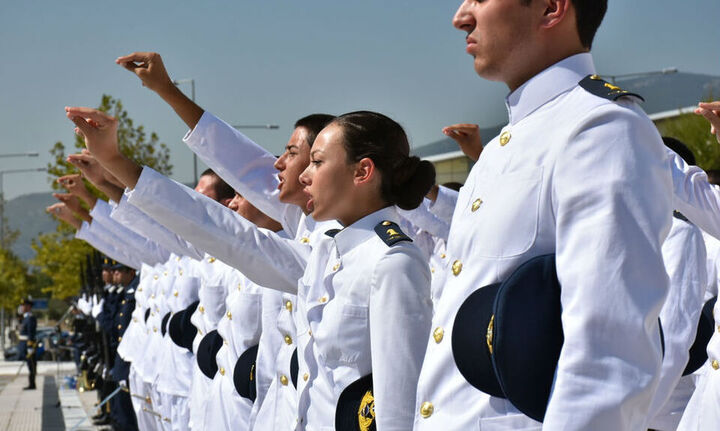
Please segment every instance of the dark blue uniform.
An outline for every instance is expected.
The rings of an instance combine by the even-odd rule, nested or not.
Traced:
[[[35,316],[31,312],[27,312],[23,315],[23,319],[20,327],[19,336],[20,340],[19,347],[19,351],[23,358],[25,358],[29,371],[29,384],[28,389],[35,389],[36,363],[36,357],[35,353],[36,349],[36,337],[37,321]]]

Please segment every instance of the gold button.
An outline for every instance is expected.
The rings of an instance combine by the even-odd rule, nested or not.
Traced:
[[[126,300],[122,300],[121,304],[124,305],[126,304]]]
[[[472,203],[471,210],[473,212],[475,212],[479,209],[483,202],[482,199],[478,198]]]
[[[198,310],[201,312],[199,313],[203,313],[205,312],[204,305],[203,307],[202,305],[198,307]]]
[[[289,335],[285,335],[284,338],[284,340],[287,345],[291,345],[292,343],[292,337]]]
[[[720,324],[717,329],[718,331],[719,333],[720,331]]]
[[[152,403],[150,396],[149,395],[145,397],[145,401],[149,404],[153,404]]]
[[[219,371],[221,375],[225,376],[223,375],[225,375],[225,369],[222,367],[220,367]]]
[[[308,335],[312,337],[312,335],[313,335],[311,330],[308,330]]]
[[[168,276],[168,272],[166,270],[163,274],[164,276]]]
[[[306,372],[303,376],[303,380],[306,381],[308,381],[309,377],[309,374],[307,373]]]
[[[300,242],[304,244],[308,244],[309,242],[309,238],[307,237],[302,237],[300,241]]]
[[[133,318],[133,321],[136,322],[139,320],[137,318]]]
[[[457,260],[453,262],[452,267],[452,271],[455,276],[457,276],[461,273],[462,269],[463,266],[461,261],[459,260]]]
[[[174,296],[177,297],[179,296],[179,293],[176,289],[173,293]]]
[[[590,76],[590,79],[595,80],[599,80],[603,79],[599,76],[600,75],[594,74]]]
[[[391,222],[387,221],[383,221],[382,224],[384,226],[388,226],[392,224]]]
[[[153,276],[154,280],[158,280],[159,278],[159,277],[157,274]]]
[[[158,331],[157,327],[154,327],[153,329],[153,333],[154,331],[155,333]]]
[[[443,340],[444,336],[444,330],[442,327],[438,327],[434,330],[433,335],[433,337],[436,343],[438,343],[438,344]]]
[[[242,284],[240,283],[238,283],[237,288],[237,289],[239,292],[242,288]]]
[[[202,330],[198,329],[197,328],[197,332],[199,335],[203,335],[203,334]]]
[[[119,336],[118,338],[118,342],[121,342],[122,340],[122,336]]]
[[[156,316],[155,315],[154,311],[153,313],[152,311],[150,315],[152,316],[150,317],[152,317]]]
[[[230,311],[229,310],[226,314],[227,318],[230,320],[232,320],[232,315]]]
[[[179,269],[179,275],[182,276],[183,274],[183,270],[181,269]]]
[[[433,273],[435,273],[435,269],[433,268],[431,268],[431,273],[435,274]]]
[[[503,146],[504,146],[510,142],[512,136],[510,132],[508,131],[506,131],[502,133],[500,137],[500,145]]]
[[[181,257],[179,256],[175,259],[179,262],[181,261]]]
[[[326,303],[328,300],[327,296],[324,296],[319,299],[320,304],[321,303]]]
[[[138,288],[138,292],[142,292],[144,290],[142,288]]]
[[[121,330],[122,329],[122,325],[120,324],[118,324],[117,327],[118,330]]]
[[[228,344],[227,340],[224,340],[223,338],[223,344],[227,346]]]
[[[423,418],[428,418],[433,414],[434,408],[433,404],[429,402],[425,402],[421,405],[420,412],[420,413]]]
[[[285,302],[285,307],[287,311],[292,312],[293,306],[291,301],[289,300]]]
[[[209,262],[207,263],[213,263],[217,260],[213,257],[209,257],[207,261]]]
[[[340,268],[340,264],[338,263],[337,263],[333,266],[332,270],[335,271],[336,271]]]
[[[155,297],[155,294],[152,294],[151,297],[153,299],[155,299],[156,295]]]
[[[119,313],[119,316],[122,317],[124,316],[124,313],[120,312],[122,313]]]
[[[718,360],[713,360],[712,363],[712,367],[714,370],[718,370],[720,367],[720,362],[719,364]]]
[[[446,258],[446,254],[444,253],[443,253],[440,255],[441,259],[445,259]]]
[[[285,375],[281,375],[280,380],[280,381],[283,386],[287,386],[288,384],[288,379]]]

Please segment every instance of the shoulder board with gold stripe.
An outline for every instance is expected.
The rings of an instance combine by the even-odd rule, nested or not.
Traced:
[[[637,98],[644,102],[644,98],[638,94],[629,92],[615,85],[609,83],[597,75],[589,75],[578,83],[580,86],[591,94],[613,101],[617,101],[619,98],[627,96],[632,96]]]

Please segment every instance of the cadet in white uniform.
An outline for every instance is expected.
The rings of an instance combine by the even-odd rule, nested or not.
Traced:
[[[661,348],[657,319],[668,285],[660,249],[671,223],[671,182],[665,165],[665,152],[656,129],[632,98],[610,101],[624,92],[589,78],[595,71],[588,51],[595,29],[584,28],[580,37],[574,17],[582,13],[591,26],[601,23],[605,2],[552,3],[559,9],[548,9],[531,0],[529,7],[516,2],[466,0],[460,7],[453,24],[467,33],[467,51],[473,55],[476,71],[482,76],[506,82],[513,92],[506,98],[510,120],[500,135],[487,145],[459,194],[446,251],[453,264],[437,308],[418,386],[415,427],[419,430],[454,429],[525,429],[632,430],[643,429],[661,365]],[[564,342],[543,424],[530,420],[505,399],[489,397],[467,383],[456,367],[450,340],[455,316],[466,297],[480,287],[504,280],[515,268],[532,257],[556,252],[561,294]],[[595,94],[578,85],[582,80]]]

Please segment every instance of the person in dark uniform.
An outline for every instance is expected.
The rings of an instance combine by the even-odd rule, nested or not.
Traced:
[[[19,351],[26,361],[29,372],[29,385],[23,390],[32,390],[36,389],[35,379],[36,373],[36,336],[37,322],[36,318],[32,313],[33,302],[29,299],[24,299],[22,306],[22,321],[19,333]]]

